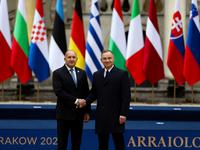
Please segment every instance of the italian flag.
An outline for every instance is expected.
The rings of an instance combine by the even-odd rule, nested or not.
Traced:
[[[13,69],[16,73],[18,77],[22,83],[23,84],[30,80],[32,77],[31,69],[30,69],[28,65],[29,47],[28,35],[27,28],[26,12],[25,8],[25,4],[24,0],[19,0],[18,3],[18,7],[15,24],[14,31],[13,42],[12,46],[11,61],[11,65]]]
[[[109,50],[111,50],[113,52],[115,59],[114,63],[116,67],[120,68],[121,69],[126,70],[128,71],[126,67],[126,44],[125,33],[123,21],[122,14],[121,4],[120,0],[115,0],[114,3],[113,13],[112,16],[111,31],[110,35]]]
[[[141,21],[141,17],[140,13],[138,0],[134,0],[131,18],[129,29],[128,39],[127,46],[127,55],[126,65],[131,75],[137,84],[138,85],[139,85],[145,81],[147,79],[143,71],[143,67],[144,49],[144,43],[142,27]]]

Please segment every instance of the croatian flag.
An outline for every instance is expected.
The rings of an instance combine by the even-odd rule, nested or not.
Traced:
[[[198,9],[197,0],[192,0],[191,8],[189,25],[188,29],[188,33],[186,47],[185,51],[184,68],[183,73],[186,80],[190,86],[194,84],[200,80],[200,33],[199,20]]]
[[[167,64],[176,81],[178,84],[179,85],[183,84],[185,81],[185,79],[183,75],[183,70],[184,58],[185,50],[183,34],[182,22],[181,15],[180,4],[180,0],[176,0],[175,2],[174,13],[172,23],[171,33],[169,45],[168,49],[168,53]]]
[[[36,6],[34,19],[31,37],[31,42],[29,56],[29,65],[32,70],[35,74],[40,83],[42,82],[49,77],[50,77],[50,72],[48,58],[48,46],[47,41],[45,24],[44,20],[43,5],[42,0],[37,0]]]

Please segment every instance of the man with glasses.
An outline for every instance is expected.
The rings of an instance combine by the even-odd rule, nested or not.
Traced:
[[[114,59],[113,53],[109,50],[104,50],[101,55],[101,61],[104,65],[104,69],[98,71],[93,74],[93,80],[91,92],[88,97],[85,98],[85,100],[79,100],[76,104],[81,108],[89,105],[95,100],[97,100],[96,120],[95,125],[95,133],[98,134],[99,146],[99,150],[108,150],[109,133],[113,134],[112,135],[115,147],[116,150],[125,150],[125,146],[123,134],[125,131],[125,122],[129,112],[130,100],[131,96],[130,91],[130,84],[127,71],[119,69],[113,65]]]

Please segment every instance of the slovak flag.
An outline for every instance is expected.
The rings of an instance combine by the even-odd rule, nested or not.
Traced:
[[[29,54],[29,61],[28,63],[30,67],[35,74],[40,83],[42,82],[49,77],[50,77],[50,73],[48,57],[48,48],[46,32],[45,24],[44,20],[43,5],[42,0],[37,0],[36,6],[34,19],[31,37],[31,42]]]
[[[185,79],[183,75],[183,69],[185,50],[183,34],[182,22],[181,15],[180,4],[180,0],[176,0],[175,2],[174,13],[172,23],[171,33],[169,45],[168,49],[168,53],[167,64],[176,81],[178,84],[179,85],[183,84],[185,81]]]
[[[188,29],[188,33],[186,47],[185,51],[184,68],[183,73],[186,80],[190,86],[194,84],[200,80],[200,31],[199,20],[198,9],[197,0],[192,0],[191,8],[189,25]]]

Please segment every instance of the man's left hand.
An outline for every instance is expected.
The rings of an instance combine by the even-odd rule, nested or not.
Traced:
[[[121,124],[125,123],[126,119],[126,116],[120,116],[119,119],[119,123]]]
[[[84,117],[84,121],[85,123],[89,122],[90,117],[89,113],[85,113]]]

